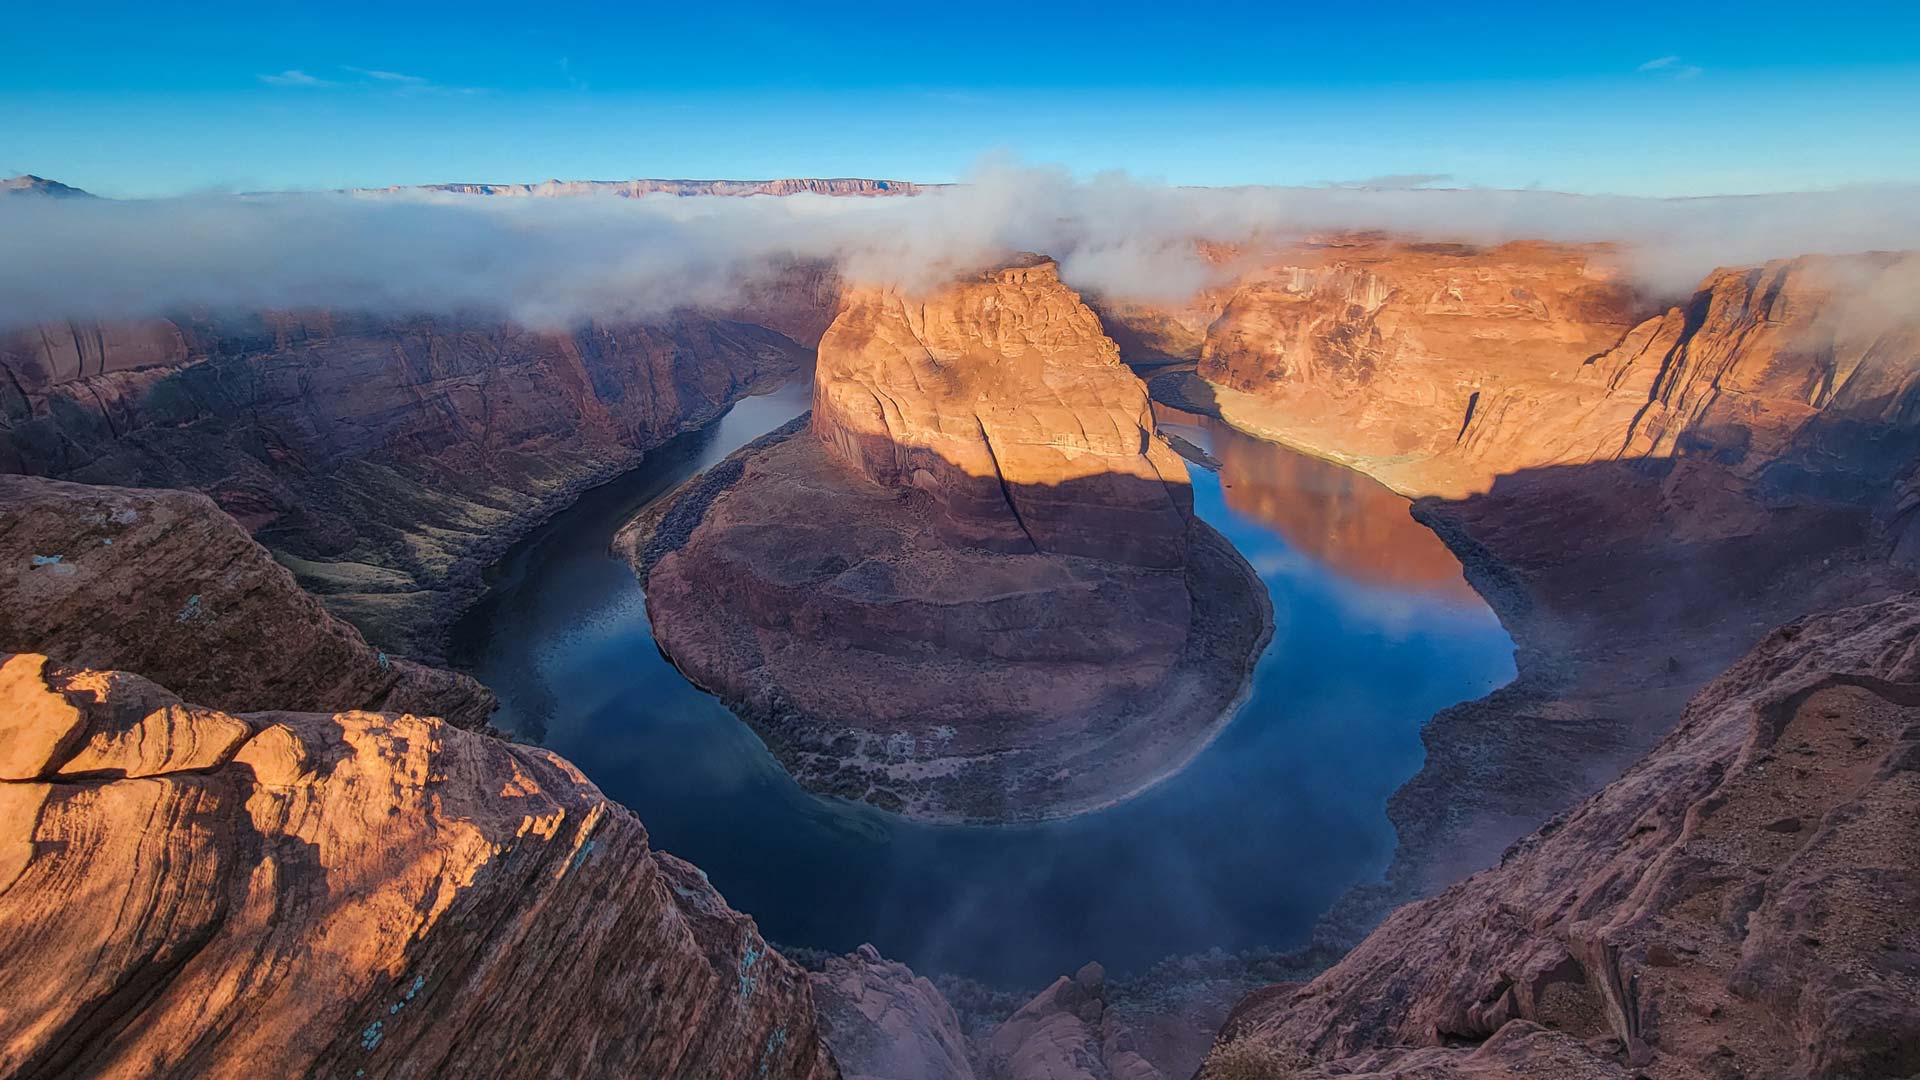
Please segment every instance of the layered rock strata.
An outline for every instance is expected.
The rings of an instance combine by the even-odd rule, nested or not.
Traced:
[[[695,868],[650,850],[642,825],[558,757],[407,714],[227,712],[187,704],[144,678],[119,672],[63,668],[41,656],[0,657],[0,1072],[13,1076],[289,1075],[770,1077],[822,1080],[840,1075],[818,1036],[805,974],[770,949],[749,919],[730,909]]]
[[[1230,1034],[1266,1046],[1298,1076],[1451,1077],[1480,1075],[1838,1077],[1896,1077],[1920,1071],[1920,780],[1920,593],[1789,623],[1706,687],[1655,751],[1586,802],[1514,845],[1495,868],[1398,912],[1334,967],[1304,986],[1264,995],[1241,1009]]]
[[[1372,431],[1364,421],[1375,382],[1326,383],[1343,341],[1337,320],[1294,317],[1322,300],[1317,286],[1286,292],[1294,272],[1282,265],[1237,297],[1242,319],[1294,327],[1291,349],[1323,360],[1294,369],[1258,395],[1174,372],[1154,380],[1155,393],[1261,434],[1337,457],[1406,490],[1478,490],[1467,497],[1420,499],[1414,513],[1446,540],[1516,640],[1519,678],[1491,696],[1441,712],[1424,732],[1428,761],[1389,806],[1401,843],[1385,886],[1358,891],[1322,926],[1321,942],[1344,949],[1390,908],[1489,864],[1506,844],[1616,775],[1665,733],[1687,698],[1772,626],[1823,608],[1887,596],[1913,583],[1902,549],[1914,516],[1905,492],[1920,460],[1920,429],[1912,424],[1919,318],[1904,287],[1916,274],[1912,255],[1802,259],[1713,274],[1688,304],[1641,323],[1583,361],[1569,351],[1531,367],[1490,367],[1486,358],[1500,355],[1503,321],[1462,315],[1467,332],[1450,356],[1412,347],[1404,326],[1452,316],[1422,308],[1421,295],[1388,290],[1373,308],[1381,321],[1407,304],[1388,334],[1377,319],[1365,339],[1380,345],[1379,364],[1422,356],[1436,392],[1449,385],[1505,386],[1451,421],[1382,411]],[[1465,249],[1420,260],[1462,279],[1500,270],[1511,249]],[[1208,364],[1258,367],[1228,316],[1208,331]],[[1499,317],[1533,322],[1572,319],[1583,309],[1577,289],[1533,287],[1547,308]],[[1348,431],[1292,411],[1306,397],[1336,403],[1343,393],[1359,403]],[[1386,282],[1401,276],[1376,261],[1367,272]],[[1349,248],[1332,246],[1322,256],[1342,266]]]
[[[1714,272],[1686,302],[1645,318],[1646,302],[1621,284],[1608,250],[1527,243],[1484,249],[1461,245],[1413,245],[1368,237],[1339,240],[1278,254],[1225,290],[1196,355],[1199,382],[1184,391],[1246,429],[1358,467],[1408,494],[1455,498],[1486,491],[1494,478],[1523,469],[1691,454],[1710,455],[1771,492],[1834,492],[1868,498],[1909,477],[1920,447],[1908,424],[1920,391],[1914,360],[1920,333],[1910,296],[1920,284],[1920,255],[1889,253],[1801,258]]]
[[[73,484],[26,476],[0,476],[0,650],[45,653],[81,667],[144,671],[198,700],[232,712],[276,708],[309,711],[361,709],[439,715],[462,727],[481,727],[494,706],[493,695],[469,677],[390,656],[368,645],[356,629],[332,615],[228,515],[199,493]]]
[[[1225,540],[1194,519],[1184,466],[1154,431],[1144,387],[1122,365],[1098,321],[1047,262],[1034,259],[922,297],[887,289],[855,290],[821,343],[813,418],[747,447],[622,535],[644,583],[656,640],[683,670],[746,717],[804,785],[931,819],[1004,820],[1058,816],[1108,805],[1180,767],[1224,721],[1265,639],[1269,619],[1265,590]]]
[[[285,313],[116,325],[58,324],[0,333],[0,470],[105,485],[187,488],[208,494],[266,544],[329,609],[353,622],[384,649],[429,660],[440,656],[449,617],[478,592],[480,570],[529,528],[587,487],[633,465],[646,449],[719,415],[733,400],[804,371],[809,348],[758,324],[687,315],[650,325],[592,325],[567,333],[544,333],[476,318],[381,319],[341,313]],[[810,309],[831,304],[838,285],[818,268],[796,267],[788,286],[768,284],[758,298],[774,323],[803,337],[825,325]]]

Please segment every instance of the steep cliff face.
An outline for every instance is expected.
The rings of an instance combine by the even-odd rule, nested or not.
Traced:
[[[646,448],[713,417],[740,396],[805,369],[809,353],[787,337],[751,324],[687,316],[648,326],[591,326],[565,335],[460,319],[381,320],[347,315],[274,313],[256,319],[35,327],[0,337],[0,470],[100,484],[189,488],[207,493],[269,546],[330,609],[356,623],[384,648],[429,658],[438,655],[446,617],[478,588],[478,571],[521,532],[581,489],[631,465]],[[835,287],[811,278],[795,293],[792,326],[801,326],[807,297],[829,298]]]
[[[1153,431],[1146,389],[1119,361],[1119,351],[1084,302],[1060,282],[1055,264],[1038,260],[955,285],[931,300],[888,289],[855,290],[821,343],[812,429],[841,460],[878,484],[924,490],[942,510],[947,531],[959,543],[1001,550],[1085,555],[1148,566],[1173,567],[1183,563],[1192,496],[1182,461]]]
[[[82,667],[144,671],[198,700],[235,712],[273,707],[312,711],[363,709],[439,715],[463,727],[481,727],[495,704],[492,694],[467,676],[390,657],[368,645],[356,629],[332,615],[230,517],[204,496],[189,492],[80,485],[34,477],[0,477],[0,651],[45,653]]]
[[[649,849],[644,828],[558,757],[406,714],[224,713],[186,703],[134,674],[65,668],[24,653],[0,658],[0,1066],[8,1076],[292,1075],[780,1077],[822,1080],[839,1075],[818,1036],[805,975],[769,948],[749,919],[729,909],[696,869]]]
[[[741,451],[625,535],[645,587],[656,640],[686,673],[731,703],[808,786],[929,818],[1002,820],[1058,816],[1106,805],[1179,768],[1216,731],[1266,636],[1266,592],[1228,543],[1194,519],[1183,464],[1154,433],[1146,396],[1091,313],[1041,260],[913,298],[891,290],[856,290],[822,340],[810,429],[791,428]]]
[[[1640,321],[1635,300],[1604,268],[1605,251],[1529,244],[1436,253],[1417,245],[1330,246],[1264,269],[1237,285],[1207,333],[1198,374],[1215,385],[1216,408],[1239,424],[1356,465],[1408,493],[1453,496],[1485,491],[1495,477],[1526,468],[1703,453],[1774,494],[1817,492],[1867,500],[1910,473],[1920,449],[1913,422],[1920,321],[1907,300],[1920,276],[1920,255],[1810,256],[1713,274],[1686,304]]]
[[[1520,242],[1487,249],[1461,245],[1403,243],[1373,237],[1348,237],[1268,255],[1230,291],[1199,352],[1199,375],[1225,389],[1254,425],[1287,432],[1288,440],[1333,456],[1401,469],[1451,448],[1488,399],[1513,386],[1537,388],[1578,371],[1583,361],[1613,345],[1638,318],[1635,298],[1608,266],[1608,250]]]
[[[1496,867],[1395,914],[1340,963],[1302,988],[1263,995],[1243,1008],[1231,1028],[1300,1068],[1294,1075],[1445,1076],[1491,1074],[1597,1076],[1893,1077],[1920,1067],[1920,818],[1920,593],[1803,620],[1779,629],[1693,699],[1676,729],[1642,761],[1581,806],[1513,846]]]

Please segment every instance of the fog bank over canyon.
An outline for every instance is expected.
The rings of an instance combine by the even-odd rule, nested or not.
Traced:
[[[676,181],[515,185],[459,184],[346,193],[214,194],[140,201],[48,197],[29,186],[0,199],[0,326],[52,319],[141,317],[200,310],[325,308],[387,314],[486,313],[549,329],[592,319],[643,319],[684,308],[733,309],[765,285],[769,274],[796,261],[833,263],[854,281],[924,288],[1029,250],[1057,257],[1068,286],[1115,301],[1172,302],[1231,277],[1234,263],[1274,246],[1333,231],[1386,230],[1411,239],[1486,244],[1522,239],[1618,243],[1620,269],[1637,288],[1667,298],[1678,296],[1713,268],[1795,255],[1920,247],[1920,189],[1905,185],[1715,198],[1657,199],[1486,189],[1171,187],[1112,172],[1081,181],[1061,169],[987,165],[959,186],[929,187],[886,181],[818,181],[809,186]],[[684,198],[694,191],[769,197]]]

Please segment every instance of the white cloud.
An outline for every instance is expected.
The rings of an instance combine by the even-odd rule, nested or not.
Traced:
[[[345,70],[377,81],[415,86],[429,85],[429,81],[423,77],[389,71],[370,69],[348,66]]]
[[[258,76],[259,80],[268,85],[286,87],[307,87],[314,88],[339,85],[332,81],[318,78],[301,70],[289,69],[276,74],[263,74]]]
[[[1422,239],[1485,243],[1524,238],[1618,243],[1622,262],[1647,288],[1678,297],[1714,267],[1808,253],[1920,247],[1920,187],[1866,187],[1798,194],[1667,200],[1482,189],[1175,188],[1111,174],[1077,182],[1063,170],[1000,167],[981,172],[968,184],[912,198],[597,198],[507,199],[439,194],[216,196],[130,202],[17,200],[0,201],[0,325],[71,316],[129,317],[199,309],[327,308],[391,313],[483,310],[546,325],[589,318],[645,318],[683,306],[729,306],[749,284],[790,259],[832,260],[856,278],[922,285],[1029,250],[1053,254],[1074,286],[1118,298],[1177,301],[1214,280],[1218,270],[1195,253],[1196,238],[1261,243],[1344,229],[1375,228]]]
[[[1689,79],[1699,76],[1704,71],[1701,67],[1683,62],[1682,57],[1675,55],[1668,55],[1649,60],[1638,66],[1637,71],[1644,73],[1662,73],[1677,79]]]

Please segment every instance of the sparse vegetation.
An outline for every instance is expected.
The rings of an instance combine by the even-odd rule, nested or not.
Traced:
[[[1206,1080],[1292,1080],[1302,1062],[1295,1055],[1251,1038],[1244,1037],[1216,1043],[1205,1059],[1201,1074]]]

